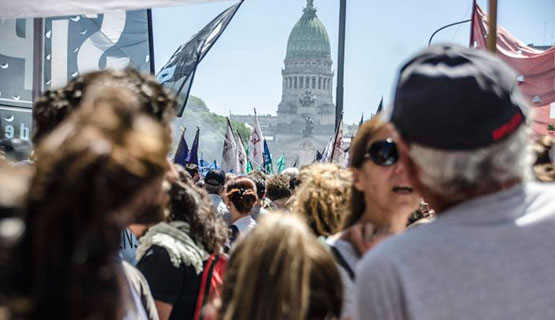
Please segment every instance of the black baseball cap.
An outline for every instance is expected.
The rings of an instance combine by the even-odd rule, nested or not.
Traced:
[[[214,186],[223,186],[225,183],[225,172],[222,170],[216,170],[212,169],[207,172],[207,173],[204,180],[206,184]]]
[[[518,89],[517,74],[501,60],[485,50],[472,49],[450,44],[432,46],[420,52],[401,68],[396,88],[394,103],[389,118],[406,141],[433,148],[452,151],[466,151],[486,147],[504,139],[526,122],[528,108]]]

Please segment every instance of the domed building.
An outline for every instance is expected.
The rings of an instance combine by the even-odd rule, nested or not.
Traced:
[[[282,71],[282,96],[277,111],[277,117],[268,115],[259,116],[259,122],[269,145],[273,158],[276,159],[283,153],[286,159],[286,165],[291,166],[296,161],[299,165],[311,163],[314,159],[317,150],[323,150],[334,132],[335,114],[335,107],[332,94],[334,73],[332,69],[331,48],[327,30],[317,16],[317,12],[312,0],[308,0],[302,16],[294,26],[288,38],[286,54]],[[231,115],[232,119],[253,124],[254,116]]]
[[[331,53],[329,38],[326,29],[316,14],[316,9],[313,5],[313,0],[308,0],[302,16],[290,33],[287,48],[286,56],[284,61],[285,67],[282,71],[283,84],[282,89],[282,99],[278,107],[278,123],[283,125],[288,124],[304,123],[309,116],[316,126],[332,126],[333,131],[335,109],[332,99],[333,77]]]

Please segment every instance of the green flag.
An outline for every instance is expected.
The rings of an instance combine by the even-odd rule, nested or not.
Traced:
[[[276,164],[277,168],[277,171],[279,175],[285,168],[285,158],[283,153],[277,160]]]
[[[254,171],[253,168],[251,161],[249,160],[250,150],[249,144],[245,144],[245,151],[247,156],[247,160],[246,173],[250,173],[250,172]]]

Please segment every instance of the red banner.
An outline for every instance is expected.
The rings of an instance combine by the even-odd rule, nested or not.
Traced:
[[[553,129],[548,131],[548,125],[555,126],[555,46],[545,51],[535,49],[528,46],[513,36],[505,29],[498,25],[497,28],[497,56],[519,73],[518,79],[519,87],[521,91],[527,99],[531,107],[533,120],[532,128],[536,134],[549,134],[554,135]],[[474,41],[473,46],[477,48],[486,49],[487,47],[486,40],[489,28],[487,16],[477,4],[473,17],[473,23],[472,38]]]

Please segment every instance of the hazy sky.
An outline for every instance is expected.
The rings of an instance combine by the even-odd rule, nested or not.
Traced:
[[[306,4],[306,0],[246,0],[226,30],[199,66],[192,89],[192,94],[201,97],[213,111],[223,115],[234,114],[250,114],[255,106],[259,114],[275,114],[281,97],[281,74],[289,33],[302,14],[302,9]],[[395,1],[347,0],[347,11],[344,107],[345,120],[349,123],[357,123],[363,111],[366,116],[375,111],[382,95],[386,104],[391,102],[392,92],[397,70],[403,62],[418,50],[426,46],[430,35],[441,26],[454,22],[470,18],[472,0],[401,0]],[[221,2],[159,9],[153,9],[155,60],[157,70],[162,67],[179,45],[185,42],[212,19],[236,1]],[[555,32],[555,0],[498,0],[498,23],[524,42],[538,44],[553,44]],[[318,16],[325,26],[330,37],[334,71],[337,66],[337,51],[339,0],[314,0]],[[468,45],[470,22],[441,31],[434,38],[434,43],[450,41]],[[487,12],[487,0],[479,0],[478,4]]]

